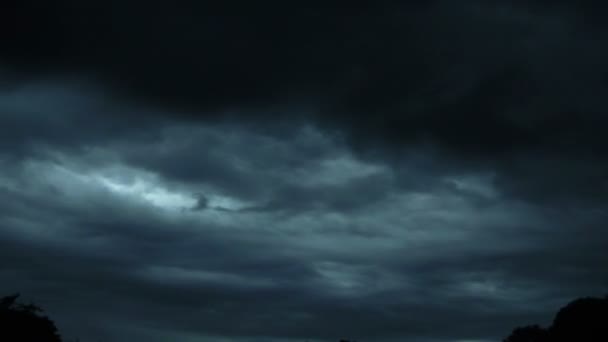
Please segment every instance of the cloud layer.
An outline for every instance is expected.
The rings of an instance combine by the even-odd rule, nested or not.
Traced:
[[[0,89],[0,292],[20,291],[47,309],[66,337],[110,341],[333,341],[346,337],[370,341],[495,341],[520,324],[549,319],[551,313],[575,296],[602,295],[608,285],[606,215],[605,107],[606,29],[600,19],[604,6],[593,1],[523,2],[378,1],[367,5],[338,2],[276,2],[205,5],[192,1],[114,1],[62,2],[13,1],[1,12]]]

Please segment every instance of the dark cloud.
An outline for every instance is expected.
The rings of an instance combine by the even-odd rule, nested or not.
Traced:
[[[577,296],[602,295],[608,283],[605,270],[607,165],[605,155],[606,27],[601,20],[606,7],[595,1],[475,1],[277,2],[225,2],[215,4],[192,1],[25,1],[5,1],[0,12],[0,292],[20,291],[48,310],[66,336],[90,340],[211,341],[336,340],[347,337],[372,341],[420,341],[497,340],[518,325],[546,321],[556,309]]]
[[[447,1],[411,2],[380,1],[373,4],[299,2],[286,5],[279,2],[208,4],[190,1],[164,2],[57,2],[22,1],[5,4],[3,62],[28,75],[64,75],[68,77],[89,77],[105,83],[111,91],[148,104],[163,104],[169,107],[198,109],[195,116],[214,117],[233,109],[247,109],[236,116],[258,120],[275,120],[277,115],[263,114],[276,105],[292,105],[317,109],[319,120],[345,129],[358,141],[379,143],[429,141],[461,153],[489,156],[532,148],[555,153],[567,150],[603,153],[606,149],[597,127],[604,125],[602,93],[606,86],[605,53],[606,29],[591,19],[604,10],[595,2],[466,2],[457,4]]]
[[[399,164],[376,163],[356,157],[341,140],[333,140],[311,127],[295,127],[290,139],[254,132],[231,124],[227,126],[167,126],[157,140],[117,138],[95,144],[98,152],[90,154],[56,145],[53,152],[3,164],[0,221],[2,228],[1,266],[4,291],[22,290],[47,307],[67,335],[120,341],[126,338],[185,339],[192,337],[233,340],[282,339],[336,340],[345,335],[378,340],[421,340],[496,339],[521,322],[540,321],[574,295],[600,292],[607,282],[603,268],[605,235],[601,226],[606,216],[595,208],[579,206],[565,212],[559,201],[526,201],[502,190],[491,174],[476,173],[411,155]],[[231,172],[203,173],[183,178],[164,169],[170,162],[147,163],[168,152],[179,163],[199,162],[199,169],[224,163]],[[213,158],[197,158],[199,147],[213,145]],[[256,184],[252,191],[224,186],[237,180],[243,184]],[[298,154],[300,150],[326,153]]]

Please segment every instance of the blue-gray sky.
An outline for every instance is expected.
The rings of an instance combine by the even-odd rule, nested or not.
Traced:
[[[603,3],[596,1],[310,1],[223,2],[173,1],[14,1],[1,4],[0,16],[0,294],[17,292],[44,307],[66,338],[80,338],[82,342],[165,341],[336,341],[342,337],[365,341],[498,341],[518,325],[549,322],[554,311],[575,297],[606,294],[608,286],[607,212],[608,164],[605,134],[608,79],[608,34]]]

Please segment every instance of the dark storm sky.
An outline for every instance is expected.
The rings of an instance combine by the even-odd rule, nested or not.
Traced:
[[[17,291],[47,309],[65,337],[91,341],[333,341],[346,337],[364,341],[497,341],[517,325],[548,322],[556,309],[575,297],[608,292],[608,211],[607,111],[608,107],[608,11],[602,1],[268,1],[4,0],[0,6],[0,295]]]

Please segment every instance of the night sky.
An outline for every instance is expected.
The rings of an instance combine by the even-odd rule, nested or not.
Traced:
[[[335,341],[344,337],[363,342],[497,342],[518,325],[549,323],[558,308],[580,296],[601,296],[608,292],[608,61],[608,9],[601,0],[336,1],[54,0],[4,0],[0,5],[0,296],[16,292],[44,308],[65,338],[91,342],[204,342]]]

